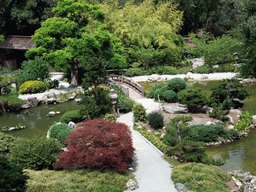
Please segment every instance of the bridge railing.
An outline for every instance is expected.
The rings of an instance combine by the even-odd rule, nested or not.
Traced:
[[[135,82],[134,82],[130,79],[126,77],[118,75],[112,75],[114,76],[110,76],[108,77],[110,81],[118,82],[127,84],[129,86],[139,93],[144,96],[144,86],[141,85]]]
[[[129,88],[126,88],[124,87],[120,84],[109,78],[109,83],[108,81],[107,86],[109,86],[113,84],[114,85],[116,85],[120,87],[125,94],[125,95],[129,96]]]

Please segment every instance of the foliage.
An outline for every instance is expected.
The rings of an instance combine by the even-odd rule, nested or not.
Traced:
[[[27,187],[26,185],[29,178],[29,176],[25,173],[20,165],[17,165],[13,163],[8,162],[8,161],[4,156],[0,155],[0,169],[1,175],[0,186],[1,186],[0,190],[1,192],[14,191],[25,191]]]
[[[155,74],[162,75],[174,75],[178,74],[178,72],[176,68],[175,67],[167,66],[155,66],[151,68],[146,71],[147,75]]]
[[[182,90],[186,88],[186,83],[183,79],[176,77],[174,78],[173,78],[170,80],[168,82],[169,89],[172,90],[177,93]]]
[[[152,112],[147,115],[147,119],[151,128],[156,129],[162,129],[164,125],[164,120],[163,115],[159,112]]]
[[[154,93],[154,99],[157,100],[158,100],[158,95],[159,97],[159,99],[162,100],[163,98],[163,93],[161,89],[162,88],[159,88],[155,90]]]
[[[194,71],[194,73],[204,73],[209,74],[210,72],[210,68],[208,66],[204,65],[202,66],[197,67]]]
[[[60,148],[61,150],[62,146],[59,142],[54,139],[48,139],[45,137],[40,137],[42,138],[38,138],[24,139],[26,138],[19,139],[11,149],[10,152],[10,160],[15,163],[20,165],[24,168],[26,168],[36,170],[40,170],[48,168],[48,169],[52,169],[57,159],[58,154],[60,153]]]
[[[174,91],[170,90],[167,90],[163,92],[163,97],[166,102],[171,103],[175,103],[177,100],[177,95]]]
[[[192,129],[198,134],[194,135],[193,140],[197,141],[210,142],[214,142],[218,141],[218,137],[225,137],[226,135],[226,131],[224,129],[223,125],[205,125],[202,124],[198,125],[191,125],[191,129]]]
[[[136,103],[133,105],[133,107],[132,111],[134,116],[135,122],[144,121],[146,121],[146,110],[142,104]]]
[[[116,116],[113,114],[107,114],[109,113],[105,114],[104,119],[109,121],[116,122]]]
[[[9,109],[12,109],[12,106],[18,106],[23,104],[26,103],[26,100],[23,100],[15,96],[8,96],[10,95],[6,96],[6,95],[4,96],[0,96],[0,101],[3,103],[8,103],[8,109],[6,111]]]
[[[132,111],[133,106],[135,102],[134,100],[125,95],[118,95],[117,100],[117,104],[115,105],[119,108],[120,108],[121,111],[125,113]]]
[[[227,121],[228,121],[228,117],[225,116],[228,115],[230,111],[229,110],[225,110],[224,108],[225,104],[220,104],[219,107],[216,103],[214,104],[213,105],[213,110],[211,111],[209,111],[209,117],[215,118],[220,120],[224,122]]]
[[[125,124],[108,121],[101,119],[95,119],[93,120],[89,120],[83,123],[78,124],[74,132],[67,138],[66,142],[68,145],[68,151],[60,155],[56,164],[55,165],[55,169],[60,169],[81,168],[85,168],[114,169],[117,171],[122,171],[127,170],[129,165],[132,161],[132,158],[134,154],[134,149],[132,145],[131,133],[129,129]]]
[[[147,98],[152,98],[154,97],[154,93],[156,89],[163,87],[164,84],[165,86],[165,83],[161,81],[159,82],[149,83],[149,82],[145,85],[144,86],[145,94]]]
[[[207,98],[205,94],[201,89],[202,88],[197,88],[193,89],[188,89],[183,91],[178,94],[178,99],[179,103],[186,104],[188,108],[188,111],[193,113],[194,112],[199,112],[203,106],[207,104]]]
[[[0,156],[9,153],[11,147],[14,145],[16,138],[11,135],[0,132]]]
[[[81,0],[58,0],[57,6],[53,8],[54,17],[48,19],[41,24],[41,28],[37,29],[32,38],[37,47],[29,50],[26,53],[26,57],[32,58],[36,56],[44,56],[47,62],[57,70],[68,72],[71,76],[71,87],[75,87],[78,85],[79,75],[84,77],[84,85],[85,89],[93,85],[97,85],[106,82],[106,68],[122,68],[125,64],[125,59],[121,45],[121,41],[108,32],[105,25],[99,25],[96,29],[92,30],[88,28],[89,23],[95,21],[103,22],[105,13],[98,5],[89,4]]]
[[[41,81],[27,81],[22,84],[21,85],[19,89],[19,91],[21,94],[32,93],[41,93],[45,91],[47,87],[45,83]]]
[[[144,71],[140,68],[131,68],[127,69],[127,71],[125,72],[125,76],[130,77],[136,76],[140,76],[144,75]]]
[[[71,110],[73,111],[68,111],[63,114],[60,118],[60,122],[63,123],[67,124],[71,121],[75,123],[76,123],[80,122],[84,120],[84,117],[80,114],[80,110]]]
[[[84,105],[80,111],[80,113],[84,118],[91,119],[92,119],[104,116],[107,113],[111,113],[112,109],[111,104],[110,94],[110,90],[108,88],[100,87],[99,86],[92,89],[88,91],[85,91],[84,95],[82,97],[81,101],[78,103]]]
[[[53,191],[88,191],[93,192],[98,188],[103,188],[102,185],[110,189],[115,188],[115,190],[120,189],[123,191],[127,190],[126,184],[130,177],[130,173],[127,171],[120,173],[113,171],[108,170],[108,171],[84,169],[78,170],[65,170],[61,171],[49,170],[42,170],[38,175],[38,171],[30,170],[26,170],[30,178],[27,185],[28,187],[27,191],[44,191],[48,192]],[[134,179],[134,176],[131,177]]]
[[[49,70],[49,66],[46,62],[42,57],[35,57],[34,60],[31,60],[25,61],[22,63],[20,73],[18,74],[18,78],[19,84],[21,84],[27,81],[37,80],[42,81],[48,80],[50,77]]]
[[[227,132],[226,136],[223,138],[228,139],[230,140],[238,137],[239,135],[236,129],[229,129]]]
[[[66,139],[72,132],[73,131],[71,127],[70,128],[67,124],[63,123],[59,123],[61,124],[55,124],[50,127],[49,132],[49,136],[52,138],[59,140],[60,142],[64,142]]]
[[[121,87],[115,84],[111,84],[109,87],[110,91],[112,89],[114,89],[116,94],[119,95],[125,95],[125,94]]]
[[[237,122],[235,126],[235,128],[238,132],[242,133],[240,132],[247,132],[249,131],[249,127],[253,122],[253,118],[251,114],[247,111],[241,114],[240,115],[240,121]]]

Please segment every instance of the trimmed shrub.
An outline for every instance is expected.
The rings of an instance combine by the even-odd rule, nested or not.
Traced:
[[[13,163],[9,163],[7,159],[3,156],[0,155],[0,171],[1,175],[0,184],[0,192],[7,192],[16,191],[20,192],[25,191],[27,187],[26,184],[29,177],[23,170],[21,166]]]
[[[44,82],[40,81],[28,81],[24,82],[20,87],[19,90],[21,94],[32,93],[40,93],[44,92],[47,88],[46,84]]]
[[[149,125],[154,129],[159,129],[163,128],[164,124],[164,119],[161,113],[157,112],[153,112],[149,114],[148,113],[147,120],[149,121]]]
[[[158,100],[158,96],[159,94],[159,99],[162,100],[163,98],[161,88],[159,88],[155,90],[154,93],[154,99]]]
[[[83,116],[80,114],[80,110],[73,110],[71,111],[66,112],[60,117],[60,121],[61,123],[65,123],[67,124],[71,121],[75,123],[76,123],[80,122],[84,120]]]
[[[144,121],[146,121],[147,117],[146,119],[146,110],[142,104],[136,103],[133,105],[133,107],[132,111],[135,119],[135,122]]]
[[[116,116],[113,114],[106,114],[104,118],[104,119],[109,121],[116,122]]]
[[[144,71],[140,68],[130,68],[125,72],[125,76],[129,77],[138,76],[144,75]]]
[[[114,169],[117,171],[122,171],[127,170],[128,166],[132,162],[132,158],[134,154],[134,149],[132,145],[131,133],[129,129],[125,124],[108,121],[101,119],[94,119],[78,124],[76,129],[66,140],[68,151],[60,155],[55,165],[55,169],[85,168]]]
[[[211,69],[207,66],[205,65],[197,67],[194,71],[194,73],[204,73],[209,74]]]
[[[23,167],[24,168],[36,170],[48,169],[52,169],[57,159],[57,156],[61,153],[60,148],[61,150],[62,146],[59,141],[56,140],[51,138],[47,139],[46,137],[39,137],[41,138],[24,139],[24,138],[17,141],[10,151],[10,160],[16,164],[22,165]]]
[[[175,78],[174,78],[168,81],[168,85],[170,90],[172,90],[177,93],[182,90],[186,88],[186,82],[182,79],[177,77]]]
[[[118,95],[117,100],[117,107],[121,109],[119,110],[125,113],[132,111],[133,106],[135,102],[134,100],[125,95]]]
[[[162,88],[165,84],[165,83],[161,81],[162,82],[155,82],[152,86],[150,83],[150,88],[149,86],[148,91],[146,88],[145,93],[145,94],[147,98],[154,98],[154,91],[159,88]]]
[[[146,73],[149,75],[154,74],[163,75],[167,74],[168,75],[174,75],[178,74],[178,72],[176,68],[175,67],[167,66],[155,66],[153,67],[149,69],[148,69]]]
[[[167,90],[163,92],[163,97],[166,102],[171,103],[175,103],[177,100],[177,95],[174,91],[170,90]]]
[[[50,127],[49,131],[49,135],[51,138],[55,138],[61,142],[64,142],[66,139],[72,132],[73,131],[71,127],[70,128],[67,124],[63,123],[59,123],[61,124],[55,124]]]
[[[26,100],[23,100],[15,96],[6,95],[4,96],[0,96],[0,102],[5,103],[0,107],[0,111],[3,107],[5,111],[15,111],[19,109],[21,105],[27,102]]]
[[[1,132],[0,133],[0,155],[3,154],[5,154],[9,152],[11,147],[14,146],[15,139],[16,138],[11,135],[5,134]]]

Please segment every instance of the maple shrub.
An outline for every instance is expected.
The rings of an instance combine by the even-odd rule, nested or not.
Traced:
[[[101,119],[94,119],[92,120],[88,120],[77,125],[76,129],[67,137],[66,141],[68,150],[60,155],[55,165],[55,169],[71,169],[75,168],[79,169],[86,168],[113,169],[117,171],[122,171],[127,170],[130,163],[132,163],[132,158],[134,154],[134,149],[132,144],[131,133],[129,129],[125,124],[108,121]]]

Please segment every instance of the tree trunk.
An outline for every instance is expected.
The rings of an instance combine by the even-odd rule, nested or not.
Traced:
[[[71,82],[70,87],[73,88],[78,86],[78,63],[76,58],[74,58],[71,68]]]

